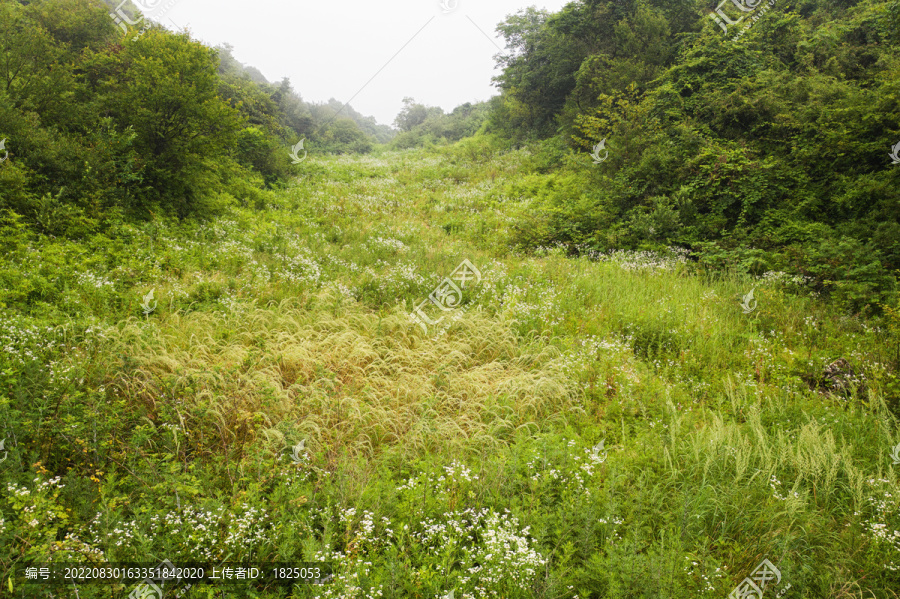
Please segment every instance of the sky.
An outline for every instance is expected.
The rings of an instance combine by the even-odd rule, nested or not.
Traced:
[[[187,28],[195,38],[211,46],[231,43],[236,60],[259,69],[271,83],[287,77],[305,102],[326,102],[332,97],[367,116],[374,116],[379,123],[391,125],[407,96],[429,106],[439,106],[448,112],[460,104],[485,100],[498,93],[490,79],[497,74],[494,56],[505,49],[504,40],[495,33],[496,24],[529,5],[556,12],[571,0],[257,0],[134,0],[135,5],[150,8],[143,13],[171,29]]]

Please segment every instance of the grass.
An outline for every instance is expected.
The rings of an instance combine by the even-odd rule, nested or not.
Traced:
[[[528,151],[510,152],[478,164],[451,149],[438,154],[411,151],[365,156],[308,158],[294,186],[273,193],[266,207],[240,207],[207,223],[119,223],[107,235],[80,241],[40,238],[3,228],[11,249],[1,260],[0,429],[9,458],[0,464],[1,571],[14,596],[50,596],[20,576],[23,561],[331,561],[336,578],[329,584],[282,589],[241,586],[240,597],[440,597],[560,598],[725,597],[766,557],[781,570],[780,591],[794,597],[896,597],[900,582],[900,486],[889,453],[897,443],[897,365],[889,352],[897,345],[879,323],[849,318],[777,274],[757,279],[701,272],[677,252],[568,257],[564,248],[542,248],[526,256],[510,242],[523,200],[502,196],[503,181],[526,174]],[[408,315],[465,258],[482,275],[445,333],[423,332]],[[822,370],[840,356],[850,361],[859,380],[843,391],[825,392]],[[66,597],[126,597],[135,586],[80,585]],[[227,596],[221,587],[197,585],[192,597]],[[759,307],[745,315],[739,302],[753,287]],[[145,315],[140,301],[152,288],[157,304]],[[291,459],[291,446],[305,442],[299,463]]]

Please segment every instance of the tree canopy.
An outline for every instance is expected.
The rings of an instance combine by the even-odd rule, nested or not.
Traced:
[[[814,279],[821,290],[840,295],[853,310],[883,299],[895,288],[893,272],[900,268],[900,172],[887,154],[900,139],[898,50],[900,4],[897,0],[756,2],[743,19],[730,3],[722,9],[732,23],[726,33],[712,16],[715,5],[709,2],[645,0],[588,0],[570,3],[556,14],[526,8],[497,27],[507,42],[508,54],[498,57],[500,96],[493,101],[488,129],[518,143],[539,139],[552,173],[510,186],[510,193],[540,198],[522,222],[520,242],[526,247],[562,241],[576,250],[679,245],[703,252],[709,261],[730,263],[759,273],[771,269],[792,270]],[[588,153],[603,140],[609,159],[593,165]]]

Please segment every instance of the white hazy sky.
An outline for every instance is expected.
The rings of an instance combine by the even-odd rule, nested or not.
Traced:
[[[345,104],[362,88],[350,105],[362,114],[374,116],[381,124],[392,124],[406,95],[419,102],[449,111],[463,102],[485,100],[498,92],[490,83],[496,73],[493,56],[506,47],[494,28],[508,16],[530,5],[556,12],[570,0],[445,0],[453,10],[443,14],[440,0],[176,0],[169,10],[160,16],[159,11],[173,0],[137,0],[135,4],[155,7],[145,13],[169,28],[187,27],[194,37],[212,46],[230,42],[236,59],[259,69],[268,80],[276,82],[287,76],[305,101],[323,102],[332,97]]]

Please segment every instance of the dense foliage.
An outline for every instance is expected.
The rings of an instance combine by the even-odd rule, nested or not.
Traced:
[[[894,295],[900,256],[900,169],[888,155],[900,138],[900,19],[900,4],[895,0],[842,1],[780,0],[774,4],[745,2],[757,10],[725,33],[711,17],[715,3],[690,0],[588,0],[572,3],[555,15],[529,8],[498,26],[511,52],[499,60],[503,70],[496,80],[503,94],[494,100],[490,129],[512,139],[544,139],[533,177],[509,185],[509,194],[534,200],[520,223],[519,245],[528,247],[562,241],[573,251],[679,245],[697,250],[712,267],[729,263],[747,272],[784,270],[809,277],[812,285],[855,312],[888,300]],[[595,165],[587,152],[602,140],[609,159]],[[728,2],[724,12],[734,21],[740,13]]]
[[[432,147],[458,141],[474,136],[480,131],[488,113],[489,105],[485,102],[473,104],[468,102],[456,107],[451,113],[446,113],[439,107],[429,107],[416,102],[413,98],[408,97],[403,99],[403,107],[394,122],[401,132],[391,142],[390,147],[396,149],[426,146]]]
[[[841,316],[826,303],[798,294],[790,277],[698,277],[684,256],[631,252],[571,259],[560,246],[523,257],[509,252],[518,204],[502,193],[507,181],[524,176],[533,157],[525,150],[483,157],[464,144],[437,154],[417,150],[373,156],[309,157],[303,185],[274,191],[267,211],[238,207],[205,223],[167,219],[120,225],[81,241],[43,237],[12,221],[4,221],[0,263],[0,440],[0,583],[37,598],[20,573],[25,560],[106,561],[332,561],[336,578],[326,586],[298,585],[289,597],[439,598],[454,589],[458,598],[713,599],[724,597],[765,557],[777,564],[794,597],[889,597],[900,584],[899,480],[888,453],[899,444],[895,414],[900,412],[900,333]],[[465,257],[482,273],[443,335],[411,325],[408,314]],[[80,599],[125,598],[135,586],[77,585]],[[845,379],[827,379],[822,370],[842,355],[856,372]],[[240,587],[241,596],[284,599],[286,592],[258,585]],[[754,286],[759,306],[743,314],[741,296]],[[191,597],[223,597],[214,585],[191,589]]]
[[[106,8],[92,0],[44,0],[28,3],[0,0],[0,125],[0,137],[9,153],[0,172],[0,210],[12,210],[38,231],[54,235],[81,236],[101,230],[122,216],[147,218],[151,214],[206,217],[235,202],[260,204],[264,189],[285,181],[292,175],[288,148],[304,138],[308,147],[328,152],[369,151],[373,142],[390,140],[391,130],[335,102],[317,106],[303,102],[287,80],[271,85],[254,69],[236,63],[228,46],[213,50],[191,39],[188,34],[175,34],[153,25],[136,40],[116,27]]]
[[[524,599],[722,599],[767,558],[781,571],[764,596],[896,599],[900,581],[900,310],[895,293],[898,254],[896,173],[886,157],[897,132],[896,45],[900,0],[779,2],[724,38],[707,1],[583,0],[554,15],[529,8],[499,25],[511,52],[501,58],[500,96],[448,112],[407,99],[395,122],[398,133],[336,102],[307,104],[287,79],[273,85],[255,68],[237,63],[228,44],[215,49],[157,27],[127,36],[93,0],[0,0],[0,283],[0,596],[105,599],[146,596],[136,584],[40,586],[25,581],[23,565],[51,560],[93,565],[109,562],[330,562],[334,575],[328,584],[165,587],[167,597]],[[429,306],[441,329],[416,326],[409,317],[465,258],[479,271],[452,311]],[[301,139],[314,151],[292,164]]]

